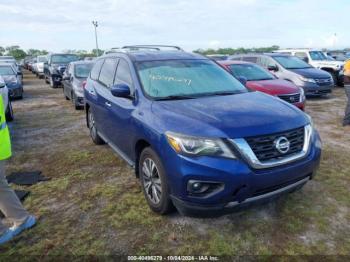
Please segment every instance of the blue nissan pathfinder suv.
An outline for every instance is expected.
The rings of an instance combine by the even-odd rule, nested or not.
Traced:
[[[136,176],[139,177],[146,200],[153,211],[163,214],[169,212],[174,205],[183,215],[204,215],[229,211],[249,204],[263,201],[300,188],[312,178],[320,160],[321,150],[320,138],[309,117],[297,108],[279,99],[260,92],[249,92],[242,83],[213,61],[200,55],[185,52],[178,47],[160,46],[128,46],[102,57],[98,58],[87,80],[84,90],[87,125],[92,139],[97,144],[106,143],[135,169]]]

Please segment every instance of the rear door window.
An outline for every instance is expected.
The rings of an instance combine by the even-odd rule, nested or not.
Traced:
[[[116,67],[117,63],[117,59],[115,58],[106,58],[104,63],[103,63],[99,77],[99,81],[107,87],[111,87],[113,85]]]
[[[101,69],[101,67],[104,61],[104,59],[101,59],[97,61],[94,66],[92,70],[91,71],[90,75],[91,79],[96,80],[98,79]]]
[[[244,56],[242,60],[248,62],[257,63],[257,57],[250,56],[246,56],[245,58]]]

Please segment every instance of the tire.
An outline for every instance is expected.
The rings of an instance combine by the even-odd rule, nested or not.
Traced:
[[[76,99],[76,97],[73,91],[71,95],[72,99],[72,102],[75,108],[75,110],[80,110],[81,108],[81,107],[78,103]]]
[[[51,76],[49,78],[49,84],[51,88],[56,88],[56,85],[53,80]]]
[[[93,141],[96,145],[100,145],[105,144],[104,140],[98,135],[97,129],[95,125],[95,122],[93,114],[90,108],[89,107],[87,115],[87,119],[88,123],[87,124],[89,128],[90,132],[90,136]]]
[[[5,115],[7,123],[8,122],[10,122],[14,120],[14,115],[11,101],[9,100],[7,109]]]
[[[49,83],[48,79],[46,75],[44,75],[44,79],[46,84],[50,84]]]
[[[146,147],[142,152],[140,156],[140,160],[138,166],[140,176],[140,180],[143,192],[146,199],[150,208],[155,212],[163,215],[173,211],[174,207],[170,198],[170,191],[168,185],[166,174],[160,159],[156,153],[150,147]]]
[[[66,95],[65,91],[65,87],[63,84],[63,93],[66,100],[70,100],[68,96]]]
[[[328,72],[331,74],[333,81],[334,85],[338,85],[338,80],[337,76],[335,72]]]

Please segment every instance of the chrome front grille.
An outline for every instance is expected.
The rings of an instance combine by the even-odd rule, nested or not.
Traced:
[[[332,78],[323,78],[319,79],[314,79],[317,84],[321,86],[324,86],[331,85],[332,82]]]
[[[278,95],[279,98],[289,103],[293,103],[292,104],[296,103],[300,101],[300,94],[298,93],[296,94],[280,95]]]
[[[246,138],[246,140],[249,145],[258,159],[263,162],[270,160],[277,160],[286,156],[301,152],[303,148],[304,140],[304,127],[299,128],[284,132],[269,135],[253,137]],[[280,153],[277,149],[275,145],[275,141],[280,137],[284,137],[288,140],[290,144],[288,152],[284,153]]]

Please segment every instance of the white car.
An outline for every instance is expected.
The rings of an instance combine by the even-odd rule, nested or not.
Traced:
[[[342,86],[343,84],[338,76],[339,76],[339,72],[343,70],[344,62],[340,61],[330,60],[324,54],[321,50],[309,49],[286,49],[282,50],[274,51],[275,52],[296,56],[303,60],[312,66],[319,69],[329,72],[332,76],[334,83],[335,83]]]
[[[37,57],[34,64],[33,65],[33,70],[32,68],[33,73],[35,73],[37,77],[42,78],[44,77],[44,63],[48,62],[47,61],[47,57],[44,55],[40,55],[42,56],[37,56]]]
[[[4,104],[4,108],[6,108],[5,113],[6,120],[9,122],[13,120],[14,118],[14,116],[11,102],[9,98],[8,91],[8,89],[4,80],[0,75],[0,95],[2,96]]]

